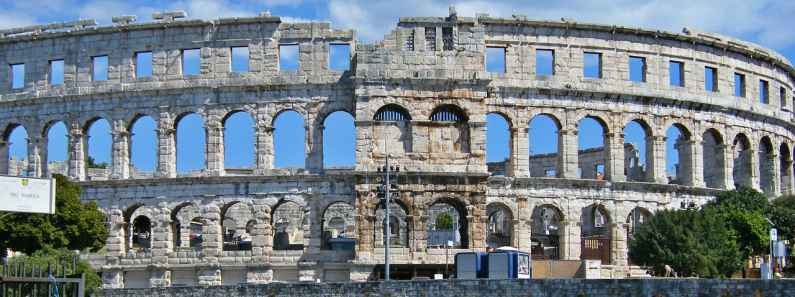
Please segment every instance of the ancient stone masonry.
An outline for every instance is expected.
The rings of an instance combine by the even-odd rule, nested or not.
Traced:
[[[107,251],[90,259],[101,272],[106,289],[296,281],[362,281],[381,278],[385,244],[392,246],[393,277],[406,279],[444,272],[446,241],[454,241],[451,253],[509,246],[532,252],[536,260],[597,261],[601,277],[626,277],[638,270],[627,260],[627,241],[636,225],[653,211],[707,202],[719,192],[739,186],[754,187],[772,197],[793,191],[792,147],[795,143],[792,108],[795,67],[775,52],[741,41],[691,30],[678,33],[571,22],[530,21],[525,18],[461,17],[453,11],[446,17],[404,17],[381,41],[358,45],[354,31],[333,29],[329,23],[286,23],[272,15],[207,21],[184,19],[182,13],[163,14],[157,23],[136,23],[134,17],[121,17],[109,28],[87,22],[40,26],[0,32],[0,65],[25,65],[20,87],[6,70],[0,73],[0,173],[33,176],[63,173],[83,185],[83,199],[97,201],[108,217]],[[355,163],[349,168],[324,168],[324,121],[333,112],[349,113],[355,125]],[[287,110],[304,117],[304,168],[278,168],[275,163],[276,118]],[[237,111],[253,118],[254,168],[225,168],[224,124]],[[204,169],[190,172],[177,171],[177,125],[191,113],[203,121],[206,144]],[[146,115],[155,122],[156,168],[147,173],[132,166],[133,124]],[[510,154],[505,162],[486,163],[486,130],[488,114],[497,114],[508,122]],[[88,165],[89,126],[102,118],[110,125],[112,160],[105,169]],[[538,131],[528,129],[532,120],[544,116],[554,122],[557,152],[533,155],[530,140]],[[386,154],[397,168],[397,191],[389,219],[377,191]],[[60,122],[68,133],[68,159],[61,161],[47,160],[48,130]],[[733,72],[742,71],[748,81],[764,80],[773,89],[765,103],[757,99],[760,91],[749,82],[744,98],[733,95]],[[602,147],[580,149],[581,121],[593,120],[602,128]],[[9,160],[10,133],[20,126],[28,132],[27,158]],[[349,70],[330,68],[330,47],[349,44]],[[644,129],[645,149],[626,141],[623,129],[632,121]],[[232,48],[248,48],[248,66],[245,72],[231,72]],[[666,164],[666,131],[676,128],[680,135],[675,142],[678,164]],[[280,49],[297,45],[297,70],[282,70]],[[584,76],[585,53],[595,53],[601,60],[598,78]],[[107,80],[92,80],[92,59],[108,56]],[[136,55],[151,52],[151,76],[136,75]],[[501,49],[504,71],[486,71],[492,47]],[[198,73],[183,73],[184,54],[198,49]],[[644,59],[643,81],[631,81],[630,57]],[[63,84],[50,82],[50,61],[63,61]],[[552,55],[550,75],[537,72],[539,51]],[[704,68],[717,69],[716,89],[704,90]],[[391,242],[384,242],[384,223],[391,224]],[[680,75],[684,84],[672,86],[670,75]],[[670,71],[671,65],[684,67],[682,72]]]

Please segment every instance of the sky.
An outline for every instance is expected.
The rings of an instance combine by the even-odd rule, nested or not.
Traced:
[[[558,20],[564,17],[573,21],[621,25],[680,32],[685,27],[699,31],[713,32],[746,40],[777,51],[792,61],[795,56],[795,40],[791,18],[795,13],[795,1],[779,0],[724,0],[717,8],[714,1],[700,0],[605,1],[599,0],[527,1],[494,0],[482,1],[406,0],[402,1],[354,0],[187,0],[165,1],[139,0],[70,0],[20,1],[0,0],[0,29],[80,19],[96,19],[100,25],[110,25],[112,15],[137,15],[139,21],[149,21],[154,11],[185,10],[190,19],[214,19],[220,17],[253,16],[266,10],[288,22],[317,21],[330,21],[335,28],[356,30],[360,42],[376,42],[394,28],[400,16],[447,16],[449,5],[454,4],[460,16],[474,16],[477,12],[499,17],[510,17],[515,14],[525,15],[532,19]],[[297,114],[285,114],[285,119],[277,119],[276,167],[303,167],[303,119]],[[352,144],[354,140],[350,115],[333,117],[326,125],[329,152],[326,157],[328,166],[349,166],[353,163]],[[251,167],[254,161],[251,149],[253,145],[253,126],[241,116],[231,118],[225,137],[233,140],[232,149],[227,148],[226,167]],[[134,127],[132,159],[135,165],[147,171],[154,170],[154,122],[142,121]],[[488,123],[487,160],[503,160],[508,152],[507,124],[499,122],[499,116],[493,115]],[[204,157],[193,148],[204,146],[202,137],[178,138],[178,171],[195,170],[204,167]],[[89,153],[100,163],[110,161],[110,140],[107,123],[98,122],[88,145]],[[49,132],[53,137],[50,160],[65,159],[66,141],[57,126]],[[26,131],[15,131],[11,135],[11,156],[23,159],[27,151],[24,146]],[[555,141],[531,142],[531,153],[554,152],[557,146]],[[529,127],[538,134],[557,133],[553,122],[540,120]],[[186,122],[178,128],[200,134],[202,121],[199,116],[185,118]],[[348,68],[348,64],[335,49],[332,53],[332,66],[338,69]],[[597,146],[602,140],[595,137],[591,139],[580,139],[581,148]],[[642,138],[634,132],[627,136],[627,140],[643,147]],[[539,54],[538,73],[548,73],[543,56]],[[599,125],[583,123],[583,129],[599,134]],[[668,153],[669,172],[676,160],[675,151]],[[100,69],[107,69],[107,61],[99,59],[95,65]],[[233,62],[236,71],[246,71],[244,64]],[[287,67],[295,67],[290,60],[280,61]],[[590,65],[598,63],[597,59],[588,61]],[[498,63],[491,70],[500,71]],[[95,79],[104,79],[101,72]],[[667,151],[674,151],[672,142]],[[283,55],[288,58],[290,48]],[[547,140],[554,138],[540,136]]]

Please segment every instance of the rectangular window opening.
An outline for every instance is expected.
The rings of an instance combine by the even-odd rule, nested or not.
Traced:
[[[56,86],[57,85],[62,85],[64,82],[64,60],[51,60],[49,64],[50,64],[50,71],[49,73],[50,85]]]
[[[135,71],[136,78],[152,77],[152,52],[137,52],[135,55],[135,67],[136,73]]]
[[[299,67],[299,48],[298,44],[280,44],[279,47],[279,67],[280,71],[298,71]]]
[[[734,95],[738,97],[744,97],[746,96],[745,75],[739,73],[735,73],[734,76]]]
[[[19,89],[24,88],[25,84],[25,64],[11,64],[11,85],[12,89]]]
[[[597,79],[602,78],[602,54],[600,53],[589,52],[585,52],[583,58],[583,74],[585,78],[593,78]]]
[[[768,81],[759,79],[759,97],[760,103],[767,104],[769,104],[769,85]]]
[[[329,51],[329,69],[336,71],[346,71],[350,70],[350,64],[351,58],[350,49],[350,45],[346,43],[341,43],[337,44],[330,44]]]
[[[787,90],[785,87],[781,87],[780,90],[780,103],[782,108],[787,108],[788,103],[787,98]]]
[[[92,81],[106,81],[108,78],[108,58],[107,54],[102,56],[98,56],[92,57]]]
[[[707,66],[706,68],[705,66],[705,90],[708,91],[713,92],[717,92],[718,90],[717,85],[718,87],[717,76],[717,70],[716,68]]]
[[[243,73],[249,71],[249,48],[246,46],[242,47],[231,47],[231,71],[235,73]]]
[[[425,27],[425,39],[426,51],[436,51],[436,27]]]
[[[506,49],[503,47],[486,47],[486,68],[487,72],[496,73],[506,73],[506,67],[505,63],[506,61],[505,57]]]
[[[676,61],[669,61],[669,75],[670,85],[672,86],[685,87],[684,78],[684,62]]]
[[[639,57],[629,56],[629,62],[630,66],[629,79],[634,82],[646,82],[647,80],[646,76],[647,68],[646,59],[643,57]]]
[[[454,39],[453,28],[451,27],[444,27],[442,28],[443,50],[448,51],[455,49],[454,48]]]
[[[183,76],[200,75],[200,49],[183,49],[182,52],[182,72]]]
[[[552,76],[555,74],[554,63],[554,50],[544,49],[536,49],[536,76]]]

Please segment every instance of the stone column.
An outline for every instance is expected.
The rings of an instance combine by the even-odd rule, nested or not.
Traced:
[[[223,126],[221,122],[216,120],[208,119],[205,125],[206,135],[207,135],[205,164],[206,174],[212,176],[224,176],[224,161]]]
[[[469,142],[470,162],[473,164],[480,164],[477,166],[469,166],[469,171],[487,173],[488,171],[485,160],[486,160],[486,121],[469,121]]]
[[[256,166],[255,173],[260,175],[265,173],[273,168],[274,156],[273,134],[274,128],[261,122],[257,126],[255,130],[256,136]]]
[[[113,122],[112,135],[113,140],[112,147],[112,168],[111,179],[126,179],[130,177],[130,134],[126,129],[124,121],[118,120]]]
[[[559,230],[560,250],[560,259],[565,260],[580,260],[581,254],[581,229],[579,221],[572,221],[568,220],[561,222],[561,229]]]
[[[621,266],[626,266],[629,264],[628,257],[628,251],[627,232],[628,224],[624,223],[610,223],[611,241],[611,255],[612,265]]]
[[[316,128],[311,125],[305,126],[306,134],[306,150],[307,154],[305,164],[306,169],[311,172],[318,172],[323,170],[323,138],[324,126],[321,122]]]
[[[558,177],[571,179],[578,178],[577,174],[578,166],[578,144],[577,131],[573,129],[560,129],[559,132],[558,151],[559,157],[559,162],[558,169],[561,171],[558,173]]]
[[[84,137],[82,129],[79,123],[74,123],[68,128],[70,129],[69,136],[69,166],[68,170],[70,178],[77,181],[81,181],[85,180],[86,175],[86,170],[84,146],[85,137]]]
[[[692,186],[697,187],[706,187],[703,164],[704,164],[703,141],[701,134],[697,134],[693,136],[693,140],[690,145],[691,154],[692,172]]]
[[[163,177],[172,178],[177,176],[176,167],[176,144],[174,124],[167,112],[161,112],[158,124],[158,152],[157,177]]]
[[[782,191],[781,175],[779,155],[774,148],[772,153],[769,155],[770,161],[769,161],[772,166],[769,169],[771,172],[770,176],[772,180],[771,181],[771,192],[773,197],[777,197],[781,195]]]
[[[749,149],[742,153],[746,155],[746,158],[750,158],[750,164],[748,181],[751,185],[746,185],[758,191],[762,192],[760,181],[760,172],[759,167],[760,159],[758,155],[757,150],[753,149]]]
[[[153,213],[153,218],[151,234],[151,246],[152,264],[168,264],[168,254],[173,251],[172,242],[171,218],[170,211],[165,203],[160,203],[157,209]]]
[[[531,248],[532,220],[532,210],[527,197],[516,197],[517,205],[517,211],[514,215],[513,241],[518,249],[525,251],[529,251]]]
[[[203,238],[202,247],[203,253],[207,259],[207,262],[213,263],[217,263],[218,259],[222,252],[223,245],[223,241],[221,225],[221,217],[220,208],[216,205],[212,203],[204,206],[202,210],[202,215],[205,221],[203,228]]]
[[[270,207],[266,205],[263,199],[256,199],[254,202],[253,212],[256,219],[251,236],[252,236],[252,254],[255,262],[268,263],[269,262],[269,257],[272,253],[273,237],[273,231],[270,223],[271,219]]]
[[[605,161],[605,171],[606,179],[610,181],[619,182],[626,181],[626,175],[624,171],[624,134],[614,132],[605,134],[605,147],[607,151],[605,153],[607,159]]]
[[[793,161],[791,157],[789,159],[783,160],[782,168],[779,169],[781,177],[781,190],[782,194],[793,194],[793,187],[795,180],[793,180]]]
[[[722,153],[724,169],[724,189],[731,190],[735,188],[735,183],[733,173],[734,163],[732,146],[723,144],[725,145],[719,145],[719,149]]]
[[[681,185],[692,186],[694,185],[695,175],[693,168],[694,164],[693,159],[693,151],[692,149],[696,142],[692,140],[680,139],[675,145],[675,146],[679,153],[679,163],[677,173],[677,178]]]
[[[105,254],[107,258],[120,257],[124,256],[125,251],[124,240],[125,242],[124,231],[126,227],[126,222],[125,224],[122,210],[117,208],[113,208],[108,212],[110,229],[109,227],[105,248],[106,250]]]
[[[523,127],[519,128],[513,127],[511,130],[511,142],[510,173],[505,173],[515,177],[530,177],[529,158],[529,127]]]
[[[28,176],[33,177],[41,177],[43,172],[42,167],[41,149],[43,141],[41,137],[35,136],[29,136],[27,144],[28,146],[28,166],[27,168]]]
[[[652,178],[652,182],[664,184],[668,184],[668,179],[666,173],[666,149],[665,145],[666,140],[666,136],[651,136],[646,138],[646,144],[652,146],[653,152],[653,158],[646,160],[651,173]]]
[[[9,142],[4,140],[0,140],[0,174],[3,175],[8,175],[9,173],[9,152],[10,144]]]

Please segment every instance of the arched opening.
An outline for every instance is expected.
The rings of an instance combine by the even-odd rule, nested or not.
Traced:
[[[138,216],[133,220],[132,227],[131,250],[138,252],[148,252],[151,250],[152,242],[152,228],[151,230],[152,224],[148,217],[144,216]]]
[[[356,163],[356,158],[355,154],[356,146],[356,129],[354,123],[354,118],[348,112],[342,111],[338,111],[330,114],[324,121],[323,140],[323,163],[324,168],[352,168]]]
[[[200,210],[197,206],[187,203],[176,207],[172,213],[172,242],[175,251],[182,251],[186,250],[199,251],[202,247],[204,227],[205,223],[201,216]]]
[[[649,218],[651,214],[647,209],[640,207],[636,207],[631,211],[626,220],[627,226],[627,244],[633,238],[634,234],[638,227],[645,223]]]
[[[231,174],[250,173],[242,169],[253,169],[255,161],[255,148],[254,121],[252,117],[248,112],[237,111],[229,114],[223,121],[224,155],[224,166],[226,174]]]
[[[758,157],[759,163],[760,185],[761,191],[769,196],[774,194],[774,181],[775,173],[774,169],[775,157],[773,145],[769,137],[766,136],[761,138],[759,145]]]
[[[158,145],[157,124],[150,116],[142,116],[135,119],[131,126],[130,145],[130,160],[131,170],[130,175],[134,178],[143,178],[152,177],[157,166],[157,155]]]
[[[106,179],[109,175],[109,169],[112,163],[111,155],[112,149],[112,140],[111,127],[108,121],[103,118],[97,118],[86,125],[86,156],[85,161],[87,179]]]
[[[302,250],[304,247],[304,225],[305,221],[303,208],[297,203],[290,201],[285,201],[275,207],[273,212],[272,221],[273,231],[274,229],[273,246],[273,250]]]
[[[468,248],[468,241],[466,211],[459,203],[453,200],[443,199],[432,204],[428,210],[428,231],[427,246],[430,248],[444,248],[450,241],[454,245],[450,248]]]
[[[486,241],[487,247],[495,249],[500,247],[509,246],[514,246],[512,240],[513,236],[513,216],[511,210],[503,204],[493,203],[487,206],[487,216],[488,214]]]
[[[7,130],[3,140],[7,142],[8,156],[8,163],[7,174],[11,176],[28,176],[28,134],[25,128],[20,125],[12,125]]]
[[[389,239],[391,247],[409,247],[409,232],[407,217],[408,210],[402,202],[395,200],[391,200],[389,224],[390,230],[390,237]],[[386,220],[386,213],[383,202],[377,206],[373,234],[375,247],[383,247],[386,240],[386,229],[384,223]]]
[[[602,205],[595,204],[586,207],[582,209],[581,220],[581,233],[582,237],[581,244],[581,258],[584,260],[600,260],[605,264],[611,263],[611,234],[610,230],[611,220],[607,211]]]
[[[735,189],[741,186],[752,187],[751,173],[752,169],[751,162],[751,146],[750,141],[746,135],[739,133],[734,139],[732,148],[733,154],[733,172],[732,172],[735,185]]]
[[[703,147],[702,160],[703,164],[702,173],[706,188],[725,188],[725,156],[723,139],[719,133],[719,132],[714,129],[707,129],[702,136],[702,143]]]
[[[221,224],[221,228],[223,235],[223,251],[250,251],[252,248],[252,236],[250,233],[249,222],[254,219],[253,212],[250,206],[246,203],[237,202],[233,202],[226,205],[222,208]]]
[[[628,181],[637,181],[642,182],[651,180],[648,168],[647,160],[653,157],[651,147],[646,144],[652,135],[651,130],[647,124],[640,120],[632,120],[623,128],[624,140],[624,172]]]
[[[782,143],[779,148],[780,154],[779,153],[780,171],[779,175],[780,177],[780,186],[782,194],[787,194],[791,193],[792,189],[792,180],[791,175],[792,171],[792,158],[790,150],[786,143]]]
[[[532,213],[531,240],[531,251],[533,259],[544,259],[557,260],[560,256],[560,239],[559,234],[563,233],[561,223],[564,217],[558,208],[551,205],[542,205],[535,208]]]
[[[176,167],[178,175],[185,176],[189,176],[200,175],[206,164],[206,131],[204,126],[204,122],[201,116],[195,113],[188,113],[178,118],[176,122]]]
[[[429,138],[431,142],[430,148],[431,152],[438,153],[450,153],[455,152],[466,153],[470,153],[469,138],[469,129],[468,118],[458,106],[446,104],[438,107],[431,113],[430,120],[436,123],[429,130],[430,133]]]
[[[509,121],[503,115],[496,113],[487,113],[486,138],[486,158],[488,170],[491,175],[505,175],[511,169],[512,138]]]
[[[376,152],[383,155],[387,150],[393,154],[402,154],[412,151],[412,137],[411,118],[408,112],[401,106],[394,104],[388,104],[380,108],[375,114],[373,119],[375,123],[372,128],[371,139],[372,144],[375,148]]]
[[[559,148],[560,140],[560,136],[558,132],[560,128],[559,120],[550,115],[542,114],[533,117],[529,124],[529,159],[530,175],[533,177],[557,177],[560,173],[560,152]]]
[[[355,248],[356,238],[355,210],[350,204],[342,202],[337,202],[328,206],[324,212],[321,228],[322,232],[322,239],[321,248],[333,250],[347,250],[351,251]]]
[[[280,112],[274,121],[274,129],[275,165],[279,168],[304,168],[306,156],[306,143],[305,138],[306,132],[304,126],[304,119],[302,115],[295,111],[291,110]]]
[[[587,116],[579,121],[578,126],[578,157],[579,177],[583,179],[589,179],[604,180],[606,176],[606,161],[609,157],[604,146],[606,137],[607,126],[602,119],[591,116]]]
[[[46,143],[46,158],[42,163],[46,163],[47,169],[46,171],[48,175],[59,174],[66,176],[68,175],[68,155],[69,137],[67,128],[64,122],[58,120],[57,122],[51,123],[45,131]]]
[[[691,169],[692,171],[690,136],[689,131],[683,126],[679,124],[674,124],[666,130],[666,170],[669,183],[674,184],[687,185],[691,184]]]

